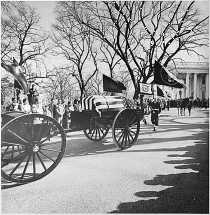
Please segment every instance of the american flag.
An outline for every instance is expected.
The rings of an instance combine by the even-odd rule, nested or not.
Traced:
[[[122,97],[123,101],[124,107],[127,108],[133,109],[134,107],[134,101],[126,98],[124,97]]]
[[[106,112],[107,110],[112,111],[117,111],[121,110],[125,107],[124,102],[122,98],[118,96],[109,96],[93,95],[95,96],[90,96],[83,99],[82,102],[82,110],[96,110],[101,116],[101,112]]]

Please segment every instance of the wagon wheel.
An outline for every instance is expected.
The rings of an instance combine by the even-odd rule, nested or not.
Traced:
[[[98,141],[103,139],[107,134],[109,130],[109,127],[99,127],[97,128],[98,127],[91,129],[85,129],[83,130],[86,137],[91,140],[94,141]]]
[[[135,111],[131,109],[123,109],[125,110],[121,110],[116,116],[113,123],[112,130],[112,134],[114,142],[120,149],[125,149],[131,147],[136,141],[138,137],[140,128],[140,122],[138,117]]]
[[[42,178],[51,172],[58,164],[62,158],[65,150],[66,144],[66,139],[65,134],[62,128],[58,122],[52,118],[44,115],[38,114],[30,114],[14,118],[3,126],[1,132],[1,171],[2,177],[10,181],[23,183],[35,181]]]

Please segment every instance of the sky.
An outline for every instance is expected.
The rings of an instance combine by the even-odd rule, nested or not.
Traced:
[[[37,8],[37,12],[40,14],[41,18],[40,23],[44,28],[48,30],[50,29],[50,25],[55,21],[55,15],[53,13],[54,9],[56,4],[54,3],[57,1],[26,1],[26,4],[28,4],[33,7]]]
[[[37,8],[38,13],[41,15],[41,23],[44,27],[49,28],[51,23],[53,23],[53,22],[55,19],[53,12],[54,9],[56,4],[55,5],[56,1],[26,1],[26,3],[36,8]],[[205,14],[209,14],[209,1],[196,0],[195,2],[196,6],[200,8],[204,13]]]

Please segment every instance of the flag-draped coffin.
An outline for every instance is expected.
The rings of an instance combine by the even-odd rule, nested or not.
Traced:
[[[90,96],[83,99],[82,102],[82,110],[95,110],[99,113],[100,117],[102,112],[111,111],[119,111],[123,109],[124,107],[124,103],[122,98],[118,96],[107,96],[93,95],[95,96]]]

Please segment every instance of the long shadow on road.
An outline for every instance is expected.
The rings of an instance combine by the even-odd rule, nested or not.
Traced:
[[[134,195],[141,198],[141,200],[134,202],[128,202],[122,203],[118,205],[117,209],[109,213],[194,213],[198,214],[202,213],[209,214],[209,147],[207,142],[208,135],[202,135],[203,132],[201,132],[195,136],[202,136],[204,137],[195,142],[197,144],[190,146],[172,149],[174,151],[186,151],[184,155],[176,154],[171,154],[167,157],[176,158],[181,158],[178,160],[173,160],[163,162],[169,164],[177,164],[176,169],[190,169],[195,171],[189,173],[185,173],[162,175],[156,175],[152,180],[148,180],[144,181],[145,184],[151,186],[161,185],[164,186],[172,186],[164,190],[158,192],[154,191],[137,191]],[[183,157],[186,159],[179,160]],[[161,150],[167,150],[166,148]],[[148,148],[148,153],[150,150]]]
[[[144,125],[142,122],[140,132],[138,139],[135,144],[136,145],[150,144],[162,142],[174,141],[174,137],[170,137],[164,138],[161,137],[162,133],[164,135],[168,133],[172,133],[175,131],[182,131],[192,129],[202,129],[207,127],[206,123],[196,125],[188,123],[185,123],[185,116],[179,118],[183,121],[176,121],[179,116],[172,116],[171,113],[165,113],[160,118],[162,122],[165,122],[169,124],[162,125],[160,124],[160,130],[157,131],[154,139],[154,136],[150,138],[145,138],[145,135],[149,134],[154,134],[154,131],[152,131],[152,125]],[[98,154],[113,153],[118,153],[123,150],[118,149],[116,145],[113,142],[112,137],[110,137],[110,131],[109,133],[109,138],[105,137],[103,140],[95,142],[91,141],[86,138],[84,134],[80,134],[73,137],[73,140],[67,140],[67,146],[64,157],[83,156]],[[195,136],[186,136],[184,137],[176,137],[175,141],[184,140],[191,140],[193,139],[195,140],[199,137]],[[201,111],[206,113],[203,118],[208,118],[208,109],[206,112],[203,110]],[[66,136],[71,138],[71,132]],[[195,116],[195,118],[202,118],[202,117]],[[192,115],[189,119],[193,119]],[[169,116],[172,117],[173,118],[169,118]],[[130,153],[130,148],[129,151]]]
[[[68,142],[64,157],[83,156],[98,154],[113,153],[117,153],[121,152],[122,150],[117,148],[115,144],[113,142],[111,136],[108,141],[106,136],[103,140],[102,140],[95,142],[88,140],[84,135],[79,137],[77,140],[70,141]],[[167,142],[171,141],[196,140],[200,137],[196,136],[198,135],[181,137],[175,137],[177,138],[167,136],[167,138],[162,138],[162,132],[164,135],[169,132],[170,133],[192,129],[195,129],[195,125],[189,124],[178,123],[178,125],[173,125],[173,122],[170,126],[170,129],[168,129],[168,126],[159,126],[163,128],[162,129],[162,130],[157,131],[155,137],[154,136],[150,138],[144,138],[144,135],[149,134],[154,134],[154,131],[147,131],[141,130],[138,139],[135,144],[135,145],[139,145],[150,144]],[[198,125],[196,128],[205,129],[203,128],[208,126],[206,125]],[[130,153],[132,150],[132,146],[129,150]],[[155,149],[158,150],[164,150],[162,149]],[[173,151],[173,148],[169,149]],[[81,141],[83,139],[86,141]],[[126,152],[126,150],[122,151]],[[142,127],[144,126],[143,124]],[[111,142],[110,140],[111,137]]]

